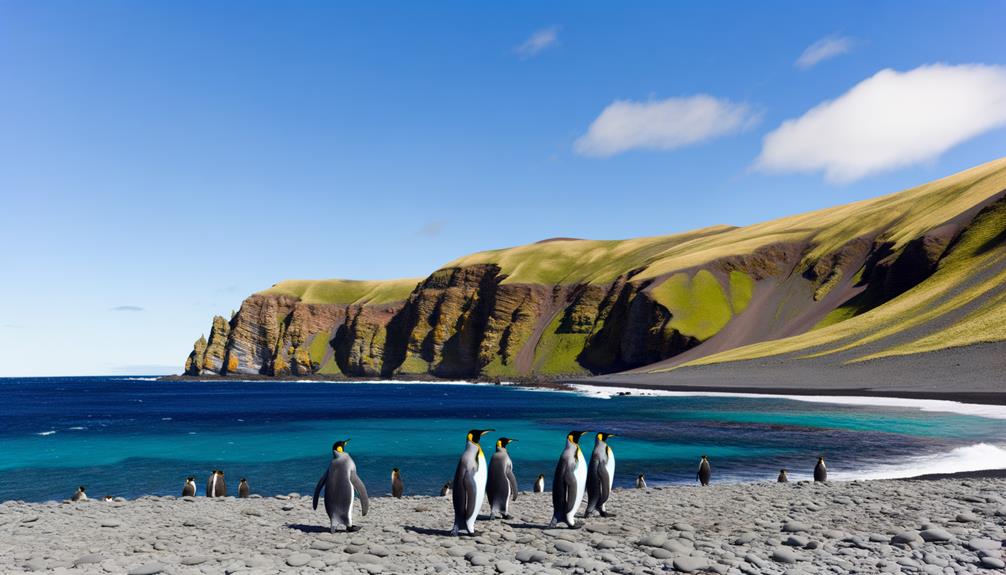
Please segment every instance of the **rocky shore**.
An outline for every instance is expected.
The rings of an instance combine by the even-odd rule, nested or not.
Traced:
[[[0,572],[175,574],[200,573],[647,573],[673,572],[720,573],[970,573],[1004,569],[1002,544],[1006,537],[1006,480],[992,478],[930,480],[809,483],[715,484],[709,487],[673,487],[615,491],[607,507],[616,517],[586,519],[581,529],[546,529],[551,509],[550,493],[522,493],[512,507],[511,520],[478,521],[476,537],[450,537],[451,505],[448,497],[373,498],[369,515],[357,518],[360,532],[329,534],[324,512],[311,510],[310,498],[298,495],[246,499],[149,497],[131,501],[32,504],[12,501],[0,504]]]

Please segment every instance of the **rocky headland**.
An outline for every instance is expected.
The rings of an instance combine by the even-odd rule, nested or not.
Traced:
[[[437,377],[475,379],[578,378],[617,373],[616,384],[643,373],[645,385],[707,385],[736,371],[761,373],[760,383],[780,380],[779,370],[792,375],[793,387],[815,387],[804,375],[820,367],[834,368],[828,378],[851,390],[886,382],[870,368],[885,365],[911,389],[911,370],[900,365],[925,365],[929,382],[951,378],[939,391],[953,391],[958,384],[998,385],[1005,362],[1002,343],[1006,338],[1006,158],[897,194],[746,227],[718,226],[675,235],[612,241],[563,238],[461,257],[424,278],[386,281],[288,280],[248,297],[230,318],[215,317],[207,336],[198,338],[183,370],[189,376]]]

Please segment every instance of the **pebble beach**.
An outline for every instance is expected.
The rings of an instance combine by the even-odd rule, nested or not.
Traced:
[[[580,529],[547,529],[551,508],[550,493],[522,493],[511,506],[512,519],[479,520],[475,536],[449,537],[453,517],[449,497],[372,497],[369,515],[361,517],[356,502],[356,532],[329,533],[328,520],[322,510],[312,511],[310,498],[299,494],[252,498],[144,497],[135,500],[33,503],[10,501],[0,504],[0,572],[171,574],[266,573],[662,573],[667,572],[732,574],[897,573],[949,574],[1000,571],[1004,569],[1002,544],[1006,537],[1006,479],[948,479],[928,481],[805,482],[676,486],[615,490],[607,506],[613,517],[591,517],[579,523]]]

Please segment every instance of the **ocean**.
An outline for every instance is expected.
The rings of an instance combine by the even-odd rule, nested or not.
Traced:
[[[630,486],[641,472],[650,485],[694,483],[698,460],[703,453],[711,459],[714,482],[774,481],[780,468],[789,468],[791,481],[810,478],[818,455],[824,455],[833,479],[866,479],[1006,467],[1006,409],[943,402],[837,399],[829,403],[782,397],[663,394],[621,396],[608,390],[550,391],[509,386],[444,383],[273,381],[166,381],[134,377],[0,378],[0,500],[46,501],[69,498],[78,485],[86,485],[89,496],[179,495],[186,476],[195,475],[201,492],[210,470],[223,469],[231,493],[236,494],[238,480],[246,476],[254,494],[310,493],[329,462],[333,441],[350,438],[349,449],[372,496],[390,493],[390,469],[400,467],[407,494],[433,495],[452,477],[469,428],[495,428],[482,442],[488,458],[498,436],[517,438],[509,449],[521,489],[530,489],[538,474],[544,474],[548,486],[568,430],[604,431],[618,435],[609,441],[617,459],[616,486]],[[593,446],[593,434],[584,436],[581,445],[588,458]]]

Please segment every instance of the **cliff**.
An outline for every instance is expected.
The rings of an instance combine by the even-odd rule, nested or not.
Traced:
[[[718,226],[675,235],[612,241],[561,238],[518,247],[478,253],[454,260],[425,278],[387,281],[303,280],[281,282],[246,299],[231,320],[215,317],[208,338],[200,337],[184,365],[187,375],[232,374],[367,376],[424,375],[451,378],[579,375],[639,369],[651,370],[770,356],[782,352],[818,353],[854,349],[880,333],[899,334],[888,347],[864,346],[863,358],[1006,339],[1006,263],[1006,162],[1004,158],[905,192],[745,227]]]

